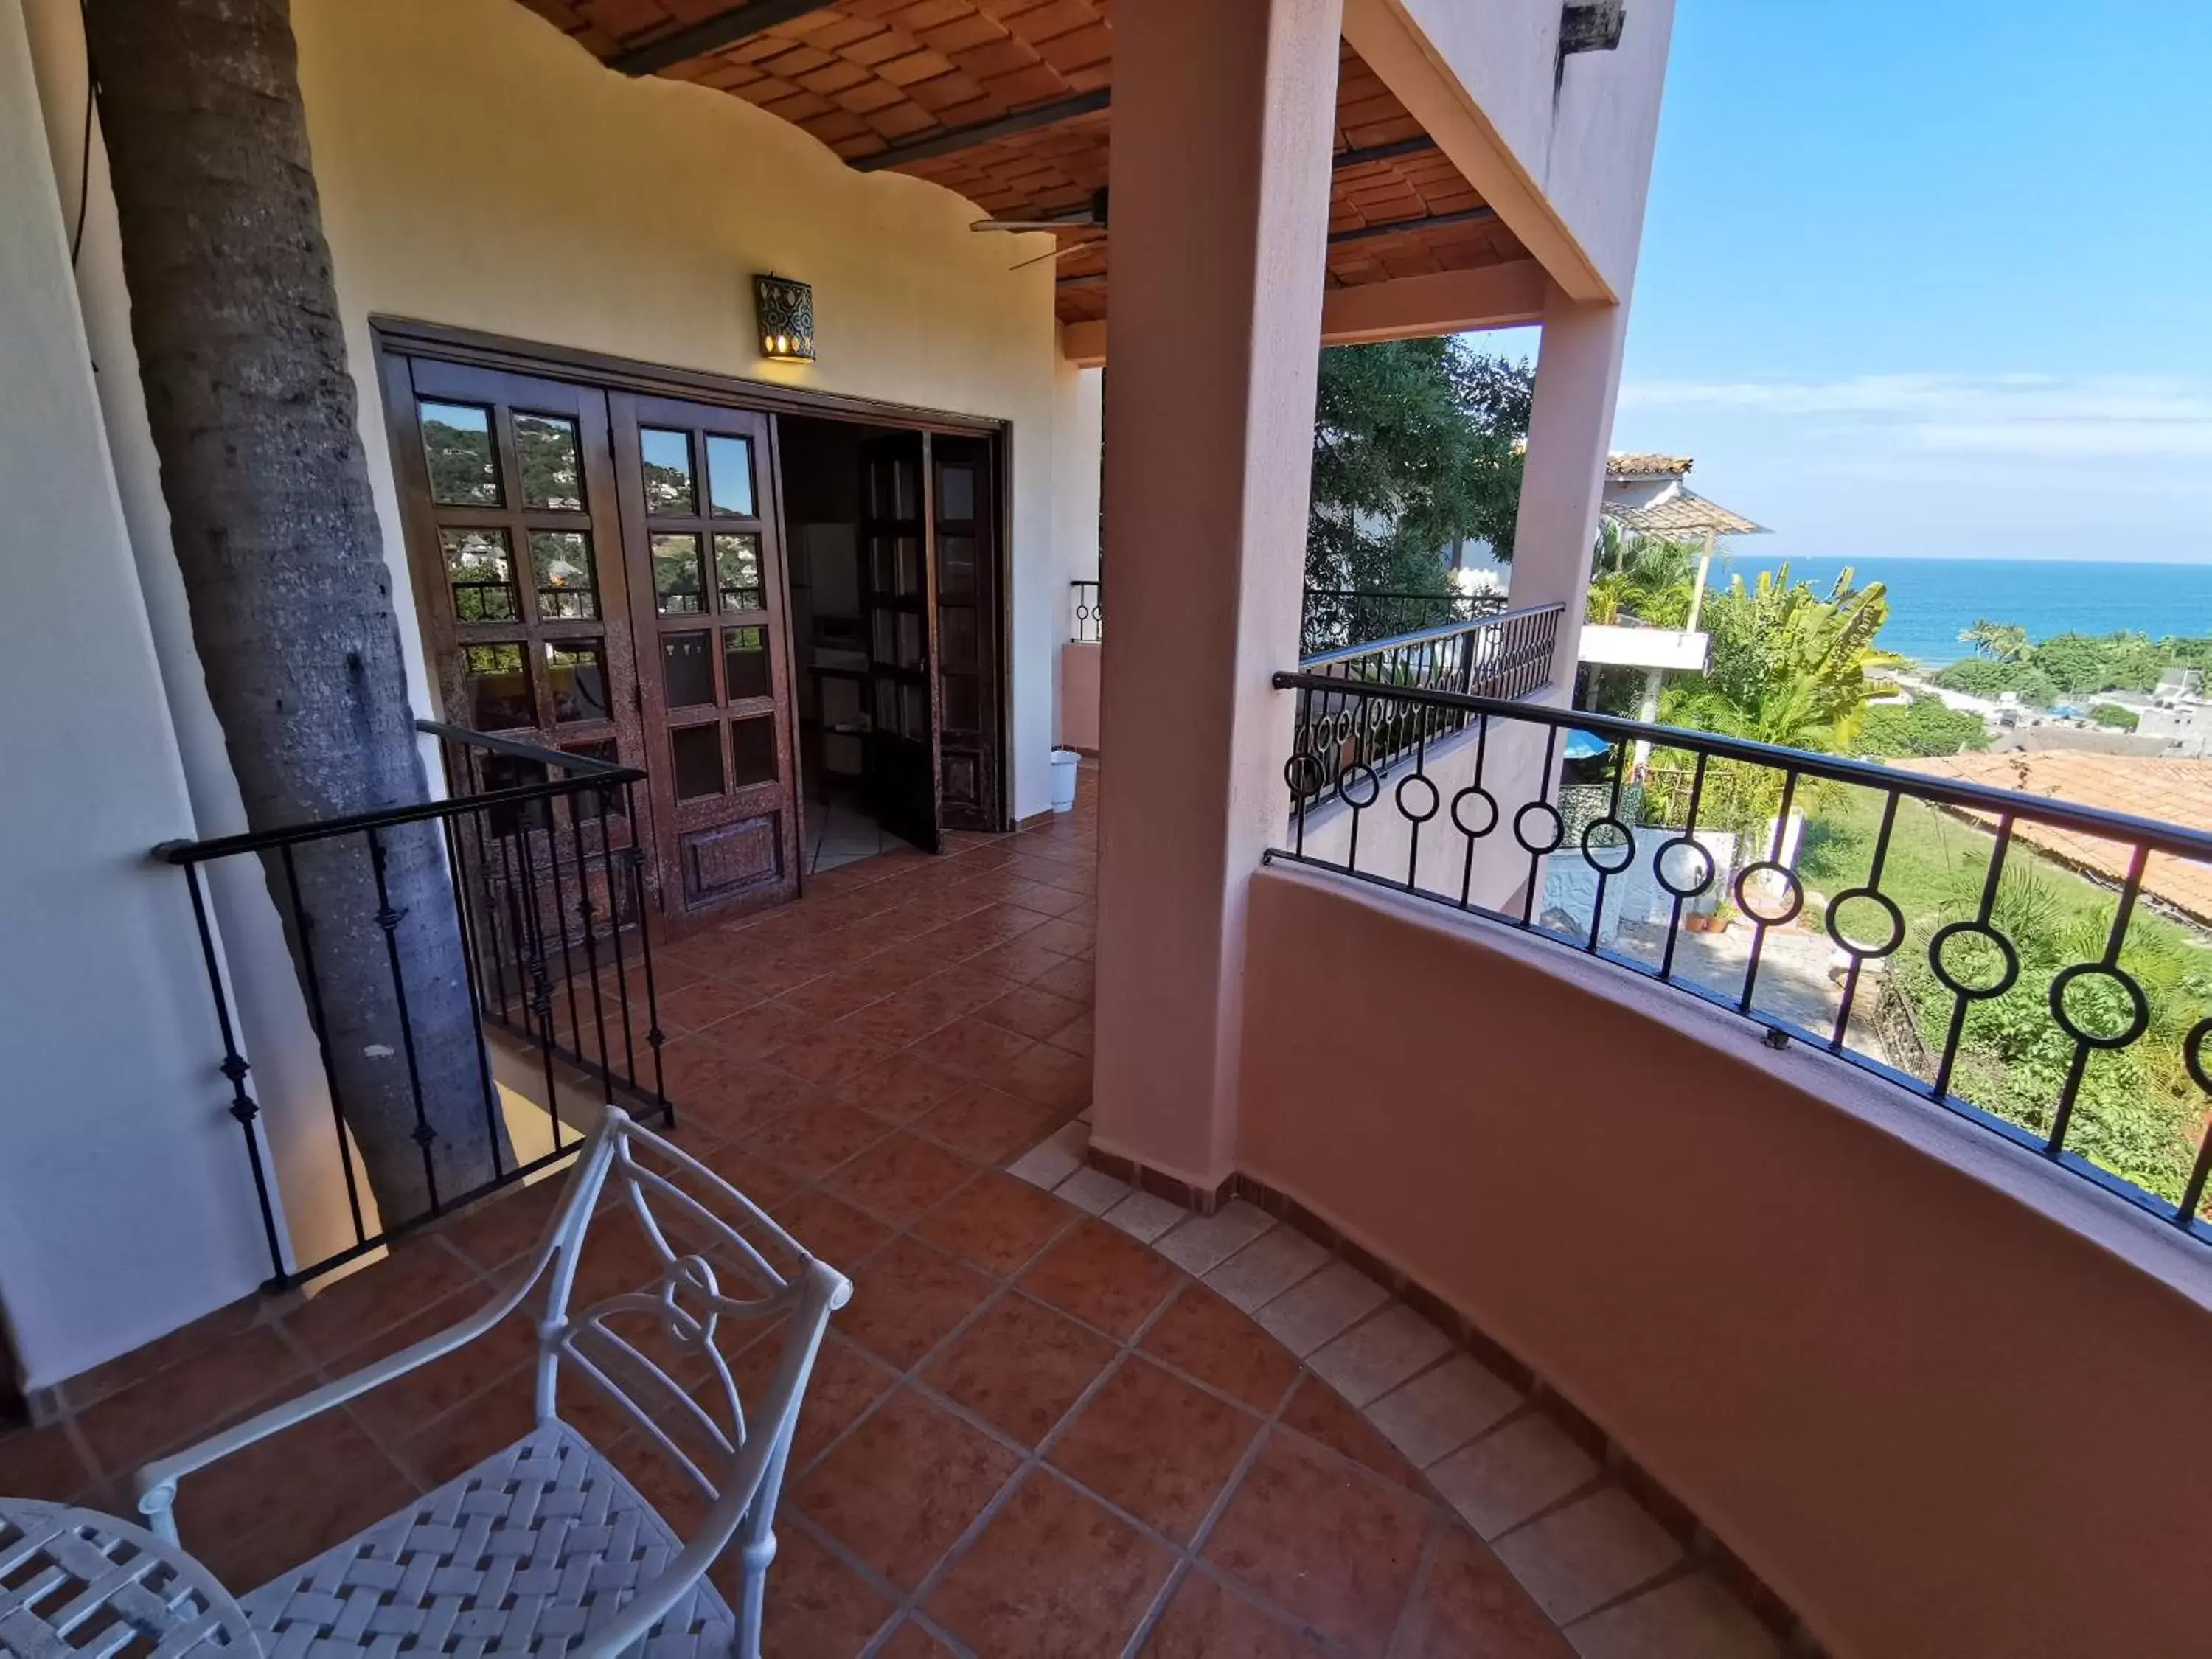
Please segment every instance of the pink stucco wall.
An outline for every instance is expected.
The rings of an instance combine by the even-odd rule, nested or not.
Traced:
[[[1115,0],[1112,155],[1115,358],[1106,403],[1103,570],[1111,571],[1115,651],[1102,661],[1101,743],[1114,779],[1100,798],[1094,1143],[1198,1185],[1214,1185],[1231,1170],[1245,886],[1281,822],[1281,760],[1290,746],[1293,702],[1272,687],[1273,672],[1297,659],[1341,24],[1341,0]]]
[[[1818,1053],[1765,1050],[1748,1024],[1619,970],[1412,902],[1273,869],[1252,884],[1237,1160],[1457,1306],[1601,1424],[1787,1597],[1837,1656],[1957,1659],[2202,1651],[2212,1626],[2204,1568],[2212,1553],[2212,1268],[2203,1249],[2036,1159]]]

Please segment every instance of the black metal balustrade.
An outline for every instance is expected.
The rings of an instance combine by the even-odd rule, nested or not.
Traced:
[[[2160,904],[2144,878],[2151,860],[2212,863],[2212,835],[2118,813],[1803,750],[1464,692],[1447,684],[1459,666],[1441,643],[1417,635],[1366,653],[1397,672],[1346,674],[1327,659],[1273,678],[1297,697],[1296,738],[1284,773],[1292,797],[1282,846],[1267,856],[1408,892],[1605,959],[1728,1008],[1762,1026],[1773,1047],[1806,1041],[1980,1124],[2211,1242],[2212,975],[2193,965],[2208,940]],[[2076,878],[2021,846],[2021,824],[2095,839],[2123,876],[2081,890],[2094,902],[2063,929],[2051,923],[2051,884]],[[1936,903],[1893,890],[1905,826],[1970,843],[1954,896]],[[1852,823],[1850,884],[1826,898],[1808,890],[1796,838]],[[1570,767],[1576,793],[1601,789],[1604,805],[1573,833],[1557,804]],[[2124,1110],[2146,1101],[2164,1128],[2149,1134]],[[1724,946],[1733,908],[1748,928]],[[1910,814],[1940,815],[1940,823],[1904,825]]]
[[[1304,589],[1301,636],[1301,658],[1368,644],[1393,637],[1500,615],[1508,605],[1504,596],[1309,588]],[[1071,580],[1071,642],[1103,643],[1103,599],[1099,580]]]
[[[1324,589],[1310,586],[1304,589],[1300,648],[1302,659],[1406,635],[1504,613],[1508,602],[1504,595]]]
[[[1103,611],[1102,589],[1100,581],[1078,580],[1070,582],[1072,607],[1070,642],[1096,644],[1103,643]]]
[[[417,728],[440,741],[447,799],[267,831],[161,845],[154,855],[183,871],[193,904],[235,1118],[243,1130],[276,1289],[296,1285],[344,1264],[467,1202],[574,1155],[590,1125],[562,1121],[560,1102],[615,1100],[663,1126],[674,1123],[662,1076],[659,1026],[635,791],[646,774],[604,760],[420,721]],[[333,1161],[343,1172],[353,1243],[307,1263],[291,1262],[281,1231],[233,1001],[212,937],[205,872],[225,860],[258,858],[300,963],[298,972],[329,1095]],[[359,1009],[331,1007],[315,941],[365,921],[382,932],[389,971],[388,1028],[374,1031],[381,1052],[404,1060],[428,1203],[417,1213],[365,1219],[333,1038]],[[441,861],[451,909],[432,925],[453,930],[476,1046],[469,1103],[441,1099],[418,1055],[419,1025],[438,988],[409,982],[398,939],[408,914],[396,904],[388,875],[412,856]],[[439,1116],[472,1108],[482,1112],[491,1176],[461,1190],[441,1190]],[[534,1073],[550,1150],[525,1158],[505,1152],[515,1124],[495,1075],[495,1050]],[[367,915],[318,915],[313,898],[341,891],[375,905]]]
[[[1563,605],[1556,604],[1456,622],[1304,658],[1300,671],[1328,680],[1382,687],[1432,690],[1509,700],[1529,696],[1550,685]],[[1341,767],[1363,756],[1373,765],[1385,766],[1461,727],[1409,710],[1376,708],[1373,724],[1346,730],[1345,742],[1315,753],[1323,789],[1335,787]]]

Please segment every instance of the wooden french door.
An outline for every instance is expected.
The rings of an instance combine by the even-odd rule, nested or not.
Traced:
[[[645,850],[648,914],[676,925],[795,896],[800,863],[790,626],[775,491],[770,417],[761,413],[555,378],[565,369],[549,357],[543,374],[452,362],[392,342],[380,365],[422,626],[447,720],[460,727],[640,768],[650,780],[631,806],[610,817],[607,839],[542,816],[512,829],[533,842],[542,867],[574,869],[579,839],[602,851],[586,862],[595,912],[620,903],[622,925],[635,923],[627,884],[606,881],[606,851]],[[937,850],[942,828],[1003,828],[1003,586],[999,450],[988,437],[899,430],[862,447],[860,517],[870,807],[882,826],[921,848]],[[528,760],[495,757],[465,783],[482,788],[536,780]],[[554,938],[566,938],[574,897],[540,906]]]
[[[607,395],[638,665],[639,701],[647,741],[661,915],[671,923],[781,902],[797,895],[799,868],[785,577],[775,520],[766,507],[770,465],[768,417],[751,412],[617,391]]]
[[[928,553],[927,439],[920,433],[902,433],[869,441],[862,449],[860,549],[861,604],[868,663],[866,768],[870,810],[881,827],[918,848],[934,852],[940,845],[933,635],[935,620]]]
[[[386,401],[420,613],[448,724],[632,767],[644,763],[630,615],[607,404],[603,393],[565,382],[392,355],[383,361]],[[544,947],[556,951],[575,935],[580,872],[596,919],[635,923],[629,882],[608,880],[607,857],[632,844],[636,832],[618,800],[604,825],[537,804],[489,827],[500,846],[483,852],[495,907]],[[541,763],[493,754],[473,754],[463,787],[488,790],[546,781]]]
[[[990,443],[987,439],[934,435],[929,441],[933,544],[931,562],[935,592],[938,677],[939,817],[946,828],[994,831],[1003,828],[1000,786],[1000,617],[997,489]]]

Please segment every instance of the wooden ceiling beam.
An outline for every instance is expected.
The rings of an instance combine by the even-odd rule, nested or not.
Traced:
[[[1333,156],[1333,167],[1338,171],[1369,163],[1397,159],[1436,149],[1434,140],[1424,136],[1369,149],[1341,151]],[[1030,208],[1018,210],[1011,210],[994,214],[993,218],[1042,221],[1069,217],[1068,210]],[[1091,216],[1102,216],[1104,191],[1092,192]],[[1090,228],[1091,220],[1079,216],[1069,219],[1068,228]]]
[[[1415,137],[1363,149],[1352,149],[1333,154],[1332,168],[1339,171],[1372,162],[1377,162],[1431,151],[1437,148],[1435,139],[1424,133]]]
[[[746,3],[606,58],[606,66],[629,76],[642,76],[696,58],[790,21],[821,9],[824,0],[750,0]]]
[[[1495,222],[1498,215],[1486,205],[1466,210],[1387,221],[1332,233],[1327,240],[1332,247],[1398,234]],[[1067,276],[1057,279],[1056,288],[1071,289],[1096,285],[1106,281],[1106,272]]]
[[[1498,217],[1495,210],[1486,205],[1469,209],[1376,222],[1333,233],[1328,237],[1329,246],[1336,246],[1408,231],[1418,231],[1492,222]]]
[[[887,149],[852,160],[849,165],[857,171],[872,172],[900,166],[907,162],[949,155],[1019,134],[1048,128],[1110,107],[1111,88],[1102,88],[1029,106],[998,118],[891,144]]]
[[[1534,259],[1522,258],[1501,264],[1327,289],[1323,297],[1321,343],[1333,345],[1522,326],[1540,322],[1547,287],[1545,273]],[[1078,367],[1097,367],[1107,362],[1108,324],[1103,319],[1062,323],[1060,331],[1061,356]]]

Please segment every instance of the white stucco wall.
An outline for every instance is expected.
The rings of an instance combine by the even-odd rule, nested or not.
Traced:
[[[0,904],[0,1019],[7,1061],[0,1093],[0,1305],[27,1386],[46,1387],[250,1291],[269,1271],[239,1127],[228,1115],[219,1042],[183,878],[149,858],[151,846],[195,831],[184,770],[106,439],[19,0],[0,0],[0,566],[8,578],[0,639],[0,775],[8,779],[0,840],[8,895]]]
[[[1055,678],[1054,743],[1097,752],[1101,645],[1068,645],[1073,618],[1069,582],[1098,578],[1103,369],[1094,368],[1064,369],[1061,387],[1065,414],[1056,427],[1058,450],[1054,464],[1053,591],[1042,596],[1043,614],[1041,618],[1023,617],[1021,625],[1042,628],[1051,640],[1060,665]]]
[[[1576,53],[1556,74],[1560,0],[1346,0],[1346,32],[1559,283],[1577,300],[1625,299],[1632,283],[1673,21],[1674,0],[1630,0],[1621,42],[1613,52]],[[1465,127],[1445,107],[1428,106],[1401,76],[1419,63],[1439,73],[1440,98],[1465,115]],[[1498,152],[1495,167],[1471,162],[1463,144]],[[1578,279],[1570,263],[1583,263],[1610,294],[1601,294]],[[1565,234],[1573,252],[1550,245],[1547,228]]]

